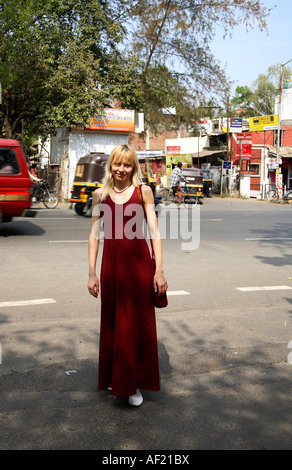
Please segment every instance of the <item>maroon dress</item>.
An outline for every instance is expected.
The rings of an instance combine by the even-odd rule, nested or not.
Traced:
[[[143,227],[144,213],[138,197],[137,191],[135,187],[133,193],[128,201],[122,204],[115,203],[108,194],[101,207],[104,229],[104,244],[100,279],[101,283],[101,314],[99,360],[99,376],[98,389],[112,387],[112,394],[116,396],[127,396],[135,394],[137,388],[144,390],[155,391],[160,389],[155,310],[151,301],[151,293],[153,281],[153,275],[152,262],[149,249],[143,233]]]

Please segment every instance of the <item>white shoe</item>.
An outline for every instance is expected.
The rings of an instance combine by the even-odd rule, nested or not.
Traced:
[[[142,405],[143,401],[143,397],[140,391],[137,388],[137,393],[134,395],[129,396],[128,400],[129,404],[133,406],[137,406],[137,407]]]
[[[108,392],[109,391],[112,391],[112,387],[107,387]]]

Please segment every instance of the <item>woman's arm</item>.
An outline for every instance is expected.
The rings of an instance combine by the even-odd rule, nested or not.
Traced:
[[[152,191],[150,187],[146,185],[142,185],[141,189],[143,193],[143,198],[146,212],[147,216],[147,220],[150,236],[152,240],[156,267],[156,271],[153,279],[155,291],[161,296],[164,295],[168,287],[167,282],[164,275],[163,265],[162,250],[162,243],[160,234],[158,226],[157,218],[155,212],[155,208],[154,199]]]
[[[93,192],[92,211],[91,228],[89,237],[88,252],[89,269],[88,290],[91,295],[97,298],[99,294],[99,281],[96,275],[96,265],[99,246],[99,237],[100,219],[99,206],[101,199],[101,188],[100,188]]]

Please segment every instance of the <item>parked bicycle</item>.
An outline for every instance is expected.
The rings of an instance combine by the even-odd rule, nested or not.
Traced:
[[[266,195],[266,200],[271,203],[278,203],[280,199],[280,195],[277,189],[278,188],[274,188],[270,190],[269,190]],[[283,202],[287,202],[290,205],[292,205],[292,190],[288,189],[289,190],[284,189],[284,191],[282,197]]]
[[[53,209],[56,208],[59,202],[59,198],[56,192],[54,191],[50,191],[49,186],[49,182],[46,180],[42,180],[41,182],[34,185],[32,201],[33,204],[38,204],[39,202],[43,202],[44,206],[49,209]]]

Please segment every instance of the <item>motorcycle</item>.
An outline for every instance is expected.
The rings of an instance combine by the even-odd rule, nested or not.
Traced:
[[[56,192],[54,191],[50,191],[49,186],[50,186],[48,181],[46,180],[41,180],[40,182],[35,184],[33,190],[32,204],[38,204],[39,202],[43,202],[44,206],[48,209],[52,209],[56,208],[59,202],[59,198]]]

